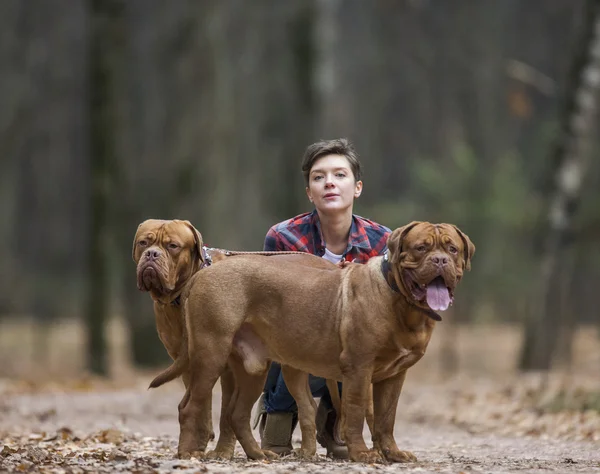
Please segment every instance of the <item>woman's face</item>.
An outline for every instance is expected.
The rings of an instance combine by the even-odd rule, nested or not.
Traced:
[[[309,200],[314,203],[317,210],[326,213],[343,211],[352,207],[354,199],[360,196],[362,189],[362,181],[355,181],[350,165],[346,157],[342,155],[333,154],[320,157],[313,165],[310,171],[309,178],[309,183],[306,189]]]

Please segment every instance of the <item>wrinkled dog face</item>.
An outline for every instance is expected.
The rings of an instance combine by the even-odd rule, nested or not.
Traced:
[[[462,277],[464,270],[470,270],[470,261],[475,251],[475,247],[467,236],[456,227],[450,224],[433,224],[426,222],[414,222],[395,230],[388,239],[388,246],[390,254],[390,262],[395,265],[402,285],[404,289],[403,293],[415,303],[420,306],[429,308],[435,311],[444,311],[451,305],[456,287]]]
[[[132,256],[137,265],[137,281],[138,289],[142,291],[149,291],[158,295],[168,295],[174,291],[196,271],[203,260],[202,251],[202,238],[200,234],[188,221],[172,220],[161,220],[149,219],[140,224],[134,238]]]

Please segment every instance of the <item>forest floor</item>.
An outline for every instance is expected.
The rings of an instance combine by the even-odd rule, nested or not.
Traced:
[[[122,368],[109,379],[91,378],[69,366],[67,360],[79,361],[71,352],[70,360],[49,356],[49,367],[33,366],[22,361],[20,365],[8,359],[5,327],[0,332],[0,364],[6,372],[18,369],[18,374],[10,373],[0,379],[0,472],[135,472],[283,473],[368,472],[504,473],[511,472],[600,472],[600,353],[596,334],[581,336],[577,346],[582,355],[574,360],[578,369],[549,374],[516,374],[505,360],[511,352],[507,349],[504,358],[499,356],[499,347],[516,347],[515,336],[509,329],[478,332],[459,331],[452,334],[463,342],[458,358],[458,370],[451,377],[442,375],[441,345],[435,346],[408,376],[399,404],[395,435],[400,449],[413,451],[419,462],[399,465],[383,464],[371,465],[333,461],[325,457],[325,450],[319,446],[317,461],[309,462],[289,457],[269,462],[249,462],[238,444],[234,461],[177,460],[175,456],[178,436],[177,405],[183,393],[180,381],[149,392],[146,387],[153,374]],[[218,385],[213,394],[215,428],[217,432],[220,400]],[[292,440],[299,447],[301,433],[297,428]],[[368,443],[371,437],[365,427],[365,437]],[[57,370],[57,359],[63,365]]]

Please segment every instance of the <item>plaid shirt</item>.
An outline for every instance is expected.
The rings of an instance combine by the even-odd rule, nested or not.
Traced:
[[[305,213],[275,225],[271,227],[266,236],[264,246],[264,251],[300,251],[314,254],[322,257],[325,252],[325,245],[322,236],[319,217],[316,210],[310,213]],[[351,229],[347,248],[343,255],[343,259],[347,261],[354,261],[358,263],[365,263],[373,256],[383,255],[387,249],[386,243],[391,230],[367,219],[353,214]]]

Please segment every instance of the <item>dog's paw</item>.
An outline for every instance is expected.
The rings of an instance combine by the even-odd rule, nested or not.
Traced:
[[[416,462],[417,460],[416,456],[409,451],[393,450],[383,450],[383,454],[386,460],[390,462],[402,463],[411,462]]]
[[[275,460],[281,458],[278,454],[272,451],[260,449],[255,452],[247,452],[247,457],[250,459],[259,461],[264,460]]]
[[[203,459],[205,455],[204,451],[196,450],[192,451],[184,451],[178,452],[178,458],[184,460],[194,458],[199,459]]]
[[[384,459],[381,454],[378,450],[368,450],[364,451],[354,452],[349,453],[349,457],[351,461],[365,463],[370,464],[379,463],[383,463]]]
[[[262,450],[262,452],[265,458],[269,460],[275,460],[280,458],[280,456],[276,453],[272,451],[268,450]]]
[[[229,449],[219,450],[215,449],[208,452],[207,452],[205,457],[206,459],[217,460],[232,460],[234,455],[234,449]]]
[[[318,456],[316,454],[316,448],[314,449],[309,449],[297,448],[292,451],[293,456],[299,459],[308,461],[312,461],[317,460]]]

